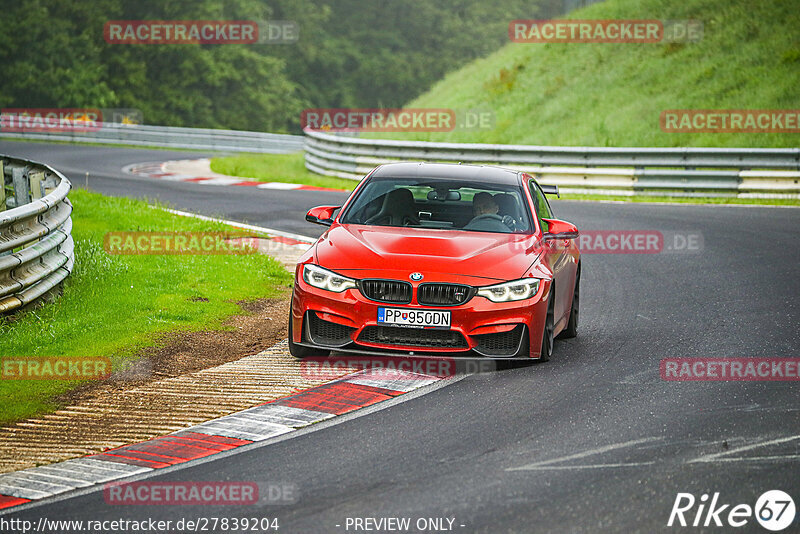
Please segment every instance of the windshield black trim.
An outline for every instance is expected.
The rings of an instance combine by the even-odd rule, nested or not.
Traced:
[[[515,184],[511,184],[497,181],[480,181],[467,179],[463,180],[456,177],[443,178],[422,176],[377,176],[369,175],[341,210],[337,218],[338,223],[344,225],[357,225],[372,228],[418,228],[428,230],[439,230],[488,233],[492,234],[529,235],[535,234],[538,223],[534,221],[533,211],[528,199],[525,189],[527,185],[521,173],[517,173],[517,179]],[[362,222],[346,222],[354,205],[358,204],[359,199],[372,181],[388,181],[390,180],[403,181],[414,181],[413,186],[428,186],[433,183],[447,183],[469,187],[473,183],[488,186],[496,185],[500,189],[511,187],[516,189],[523,207],[524,213],[528,218],[530,228],[524,231],[494,232],[482,230],[473,230],[455,227],[449,228],[434,228],[422,226],[402,226],[366,224]]]

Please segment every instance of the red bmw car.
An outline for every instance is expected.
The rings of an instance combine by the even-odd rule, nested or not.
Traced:
[[[330,227],[302,257],[297,265],[289,323],[289,349],[296,358],[324,357],[332,351],[401,356],[463,356],[511,359],[518,358],[548,360],[553,352],[554,336],[573,337],[577,332],[581,265],[575,225],[554,218],[544,192],[557,193],[556,187],[542,188],[530,174],[495,167],[449,164],[395,163],[379,166],[360,182],[343,206],[322,206],[311,209],[305,219]]]

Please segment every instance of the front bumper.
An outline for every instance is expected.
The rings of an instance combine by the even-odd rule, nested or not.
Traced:
[[[476,295],[463,305],[443,307],[419,305],[416,299],[418,284],[413,283],[413,298],[408,304],[377,302],[366,298],[357,288],[338,293],[322,290],[309,285],[296,276],[291,307],[293,342],[302,345],[347,352],[424,356],[439,356],[501,358],[520,356],[531,358],[539,358],[550,284],[548,280],[543,280],[536,295],[523,301],[503,303],[495,303]],[[402,328],[378,324],[377,317],[379,307],[389,307],[428,310],[446,310],[451,312],[451,328],[447,330]],[[525,354],[517,354],[527,338],[529,342]]]

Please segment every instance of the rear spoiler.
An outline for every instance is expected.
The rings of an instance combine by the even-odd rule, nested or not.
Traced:
[[[543,192],[544,193],[548,195],[556,195],[560,199],[560,195],[559,191],[558,186],[554,185],[543,185],[539,184]]]

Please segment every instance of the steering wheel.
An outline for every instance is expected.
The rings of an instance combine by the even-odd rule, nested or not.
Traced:
[[[476,222],[490,220],[494,220],[498,221],[503,222],[503,218],[497,214],[484,214],[476,216],[469,222]]]
[[[371,225],[375,225],[380,226],[391,223],[392,215],[388,213],[379,213],[372,216],[366,220],[364,224]],[[414,218],[413,215],[404,215],[402,218],[402,226],[408,226],[419,225],[419,221]]]
[[[480,226],[480,223],[492,221],[501,223],[512,231],[516,231],[516,224],[513,218],[507,215],[503,216],[496,214],[483,214],[473,218],[465,228],[475,225]]]

